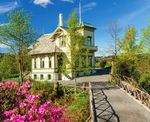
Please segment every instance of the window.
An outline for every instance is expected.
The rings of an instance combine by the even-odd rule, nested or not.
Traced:
[[[66,45],[65,41],[61,40],[60,42],[60,46],[65,47]]]
[[[42,73],[40,76],[41,81],[43,78],[44,80],[44,77]]]
[[[44,59],[40,59],[40,68],[44,68]]]
[[[34,68],[36,69],[37,68],[36,65],[36,59],[34,59]]]
[[[35,73],[34,75],[34,79],[37,79],[37,75]]]
[[[49,68],[51,68],[51,58],[49,58]]]
[[[86,56],[82,56],[82,67],[86,67]]]
[[[48,80],[52,79],[51,78],[51,75],[49,73],[48,75]]]
[[[87,44],[88,46],[92,46],[92,38],[93,37],[89,36],[87,38]]]
[[[92,56],[89,56],[88,60],[89,59],[89,60],[88,63],[89,61],[89,66],[92,66]]]

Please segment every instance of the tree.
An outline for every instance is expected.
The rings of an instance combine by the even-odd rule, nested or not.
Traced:
[[[150,21],[149,24],[143,31],[142,34],[142,40],[144,45],[143,48],[144,53],[149,53],[150,55]]]
[[[19,65],[19,69],[21,82],[23,82],[24,76],[24,58],[26,54],[28,51],[27,49],[30,44],[34,41],[34,37],[35,35],[33,29],[31,28],[30,21],[30,14],[26,14],[24,10],[23,9],[12,13],[10,13],[8,15],[8,24],[6,24],[2,26],[0,26],[0,43],[8,46],[11,50],[17,56],[17,60]]]
[[[125,31],[125,35],[122,40],[121,38],[119,41],[120,52],[121,51],[120,53],[130,56],[136,55],[139,54],[142,48],[142,42],[136,38],[136,36],[137,32],[135,28],[129,26],[127,29],[126,33]]]
[[[108,33],[109,33],[111,37],[114,42],[114,45],[113,52],[115,56],[116,57],[118,53],[119,49],[118,45],[119,35],[121,31],[121,29],[118,25],[117,21],[112,21],[108,26]]]
[[[115,69],[114,66],[115,68],[114,64],[115,66],[115,61],[117,60],[117,56],[119,51],[118,41],[119,39],[119,35],[121,31],[121,29],[118,25],[117,21],[113,21],[109,24],[108,29],[108,33],[109,33],[111,37],[114,42],[113,49],[112,48],[112,53],[115,55],[113,60],[112,63],[111,74],[114,74],[115,70],[114,72]]]
[[[68,44],[71,54],[70,53],[71,58],[70,65],[72,70],[73,76],[73,78],[76,78],[77,76],[77,72],[81,71],[83,69],[81,63],[82,65],[83,55],[83,54],[88,55],[85,53],[89,53],[87,51],[85,39],[81,34],[80,31],[82,31],[82,27],[81,26],[78,22],[78,18],[76,13],[77,12],[73,11],[68,21],[68,30],[70,39],[68,43]],[[85,59],[84,62],[87,62]]]
[[[67,54],[67,57],[66,54],[63,54],[62,66],[63,72],[67,73],[70,72],[72,73],[72,78],[75,79],[75,95],[76,93],[76,78],[79,73],[79,72],[84,71],[86,72],[88,69],[88,59],[87,57],[88,53],[88,49],[86,45],[86,41],[84,36],[81,33],[82,30],[83,32],[83,29],[80,23],[78,23],[78,19],[77,15],[75,11],[73,11],[69,19],[68,20],[67,25],[68,23],[68,28],[67,30],[69,34],[68,33],[67,45],[70,51],[71,52]],[[70,69],[69,71],[67,70]]]

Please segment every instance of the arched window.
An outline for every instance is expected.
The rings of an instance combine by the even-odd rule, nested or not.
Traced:
[[[51,76],[52,75],[48,74],[48,80],[51,80]]]
[[[34,79],[37,79],[37,75],[35,73],[34,75]]]
[[[89,36],[87,38],[87,44],[88,46],[92,46],[92,38],[93,37]]]
[[[40,68],[44,68],[45,63],[44,65],[44,59],[41,58],[40,61]]]
[[[41,80],[45,79],[44,78],[43,74],[41,74],[40,77]]]
[[[34,59],[34,67],[36,70],[36,59]]]
[[[51,68],[51,58],[49,58],[49,68]]]

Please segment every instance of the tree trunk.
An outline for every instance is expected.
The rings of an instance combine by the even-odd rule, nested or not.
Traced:
[[[58,98],[59,94],[59,82],[58,81],[54,81],[54,90]]]
[[[20,78],[21,82],[23,82],[23,58],[22,54],[19,54],[19,66]]]
[[[75,96],[76,98],[77,90],[76,81],[76,77],[75,79],[75,89],[74,90]]]

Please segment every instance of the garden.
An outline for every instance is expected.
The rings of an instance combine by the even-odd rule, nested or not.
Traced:
[[[56,84],[45,81],[45,82],[32,81],[28,80],[25,82],[20,82],[12,81],[0,82],[0,121],[9,122],[33,122],[31,121],[37,122],[41,121],[42,122],[79,122],[86,121],[86,120],[89,116],[89,100],[87,91],[82,91],[82,89],[78,88],[77,87],[77,91],[76,95],[75,95],[73,87],[64,86],[59,84],[59,88],[57,92],[55,90],[55,85]]]

